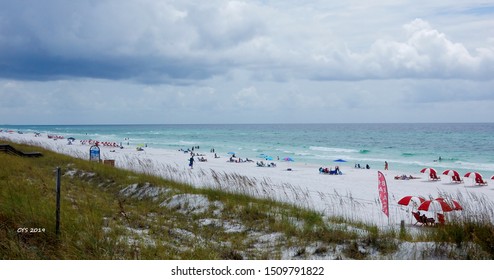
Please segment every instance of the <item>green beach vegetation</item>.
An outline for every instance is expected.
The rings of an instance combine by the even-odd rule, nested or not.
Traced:
[[[250,195],[216,188],[198,188],[164,179],[145,172],[134,172],[57,153],[37,147],[2,141],[23,151],[42,152],[42,157],[30,158],[0,153],[0,259],[43,260],[63,259],[86,260],[148,259],[173,260],[262,259],[494,259],[494,228],[488,216],[464,217],[439,227],[421,228],[404,226],[384,230],[375,226],[348,220],[341,217],[328,217],[307,207],[294,206],[271,199],[260,199]],[[61,190],[60,234],[56,234],[56,168],[61,168]],[[230,174],[240,187],[249,185],[249,179],[235,174]],[[219,174],[216,182],[225,185],[224,178]]]

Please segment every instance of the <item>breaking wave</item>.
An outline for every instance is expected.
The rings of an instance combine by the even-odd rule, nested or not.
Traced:
[[[353,149],[336,148],[330,147],[311,146],[309,148],[310,150],[319,151],[329,152],[344,153],[357,153],[360,151]]]

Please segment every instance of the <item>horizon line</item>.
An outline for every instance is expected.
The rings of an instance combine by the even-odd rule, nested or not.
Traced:
[[[278,122],[256,123],[190,123],[97,123],[89,124],[91,123],[81,124],[0,124],[0,126],[113,126],[140,125],[305,125],[328,124],[367,124],[371,125],[376,124],[494,124],[494,122],[483,121],[481,122],[332,122],[334,123],[326,122],[302,122],[298,123],[294,122]]]

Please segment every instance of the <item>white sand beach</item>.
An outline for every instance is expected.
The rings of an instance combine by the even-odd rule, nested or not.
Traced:
[[[442,197],[458,201],[464,207],[462,211],[446,212],[446,221],[454,215],[475,215],[481,212],[489,215],[494,220],[492,211],[494,203],[494,181],[489,179],[493,174],[484,174],[484,180],[488,181],[488,186],[477,186],[470,178],[464,178],[464,183],[452,183],[449,176],[441,175],[441,181],[430,181],[427,174],[422,174],[419,169],[415,174],[408,174],[419,179],[397,180],[393,177],[406,173],[396,170],[384,170],[384,163],[381,169],[357,169],[349,163],[339,164],[343,175],[328,175],[319,173],[319,166],[297,162],[288,162],[281,160],[273,160],[277,167],[258,167],[255,162],[229,162],[228,154],[216,159],[210,151],[196,150],[202,156],[196,156],[193,169],[188,166],[190,154],[179,151],[143,147],[143,151],[137,151],[136,147],[124,145],[123,149],[116,147],[100,146],[102,160],[114,160],[116,168],[123,168],[148,173],[191,184],[197,187],[212,187],[237,192],[241,192],[260,197],[268,197],[278,200],[296,204],[300,206],[314,209],[328,215],[339,215],[346,218],[369,222],[382,227],[397,227],[403,219],[407,225],[415,223],[411,214],[411,206],[398,205],[397,201],[406,195],[421,196],[427,199]],[[89,151],[90,145],[81,143],[79,138],[69,145],[66,139],[49,139],[46,134],[35,135],[31,133],[8,133],[0,132],[0,137],[16,142],[40,146],[54,151],[89,160]],[[378,189],[378,171],[383,172],[387,181],[389,200],[389,218],[382,212]],[[426,212],[427,216],[436,218],[436,212]],[[202,163],[197,159],[203,156],[207,161]]]

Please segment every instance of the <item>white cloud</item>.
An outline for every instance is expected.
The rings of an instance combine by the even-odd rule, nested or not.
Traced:
[[[494,53],[491,49],[483,48],[470,53],[463,44],[450,41],[445,34],[431,27],[428,22],[421,19],[416,19],[404,26],[407,36],[406,40],[400,41],[389,39],[378,39],[370,48],[368,52],[360,53],[353,53],[348,50],[344,52],[334,52],[328,55],[316,57],[317,62],[322,62],[321,66],[334,70],[339,68],[344,69],[341,73],[335,71],[326,75],[326,79],[355,79],[380,78],[385,79],[404,78],[451,79],[494,79],[494,71],[486,71],[488,67],[492,68]],[[352,72],[348,72],[351,68]]]

